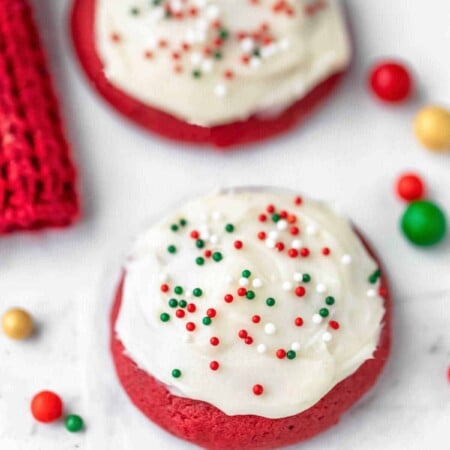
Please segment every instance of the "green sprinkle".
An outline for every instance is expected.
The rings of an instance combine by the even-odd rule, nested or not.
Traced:
[[[134,7],[132,9],[131,7],[130,13],[135,16],[139,15],[140,11],[138,8]]]
[[[266,299],[266,302],[267,306],[271,307],[275,305],[276,302],[274,298],[270,297]]]
[[[369,277],[368,280],[371,284],[375,284],[378,280],[381,275],[382,274],[380,269],[378,269],[372,273]]]
[[[309,274],[305,273],[305,275],[304,273],[302,279],[304,283],[307,283],[311,281],[311,276]]]
[[[219,33],[219,37],[222,39],[227,39],[229,37],[229,33],[227,29],[223,28],[221,29],[220,29]]]
[[[183,218],[179,220],[179,222],[180,226],[185,227],[187,224],[187,220]]]
[[[212,322],[211,318],[206,316],[204,318],[203,316],[202,322],[205,326],[209,326]]]
[[[183,293],[183,288],[180,286],[176,286],[174,289],[175,294],[180,295]]]
[[[180,378],[182,374],[181,370],[177,369],[173,369],[172,372],[172,377],[176,378]]]
[[[319,312],[320,316],[325,317],[327,317],[329,314],[329,310],[326,308],[321,308]]]
[[[204,247],[204,245],[205,245],[203,240],[202,239],[198,239],[197,241],[196,239],[196,247],[200,249]]]
[[[335,298],[331,296],[327,296],[329,297],[326,297],[325,302],[327,305],[333,305],[335,302]]]
[[[276,223],[280,220],[280,215],[276,213],[275,212],[272,216],[272,221]]]
[[[175,298],[171,298],[168,302],[168,305],[172,308],[176,308],[178,306],[178,302]]]
[[[220,51],[216,51],[213,53],[213,57],[217,60],[223,59],[222,58],[222,53]]]
[[[232,233],[233,232],[235,228],[233,224],[230,223],[225,226],[225,231],[229,233]]]
[[[68,431],[74,433],[81,431],[83,427],[83,420],[80,416],[76,415],[68,415],[65,419],[65,426]]]
[[[160,316],[160,320],[163,322],[168,322],[170,319],[170,315],[167,313],[162,313]]]
[[[246,271],[245,269],[242,273],[242,277],[247,278],[249,278],[251,276],[251,272],[250,271],[246,269]]]
[[[252,53],[253,53],[254,56],[259,57],[261,56],[261,52],[259,48],[255,48]]]
[[[187,305],[187,301],[182,299],[183,300],[180,300],[178,304],[180,308],[185,308]]]
[[[219,252],[214,252],[212,256],[213,260],[217,262],[220,262],[223,258],[222,254]]]
[[[197,257],[195,261],[196,261],[196,264],[200,266],[204,265],[205,259],[202,257]]]
[[[178,225],[174,224],[172,224],[170,228],[173,232],[177,232],[179,229]]]
[[[255,298],[255,294],[254,291],[250,290],[249,289],[246,293],[246,298],[250,300],[254,299]]]
[[[288,359],[292,360],[296,358],[296,352],[292,350],[289,350],[286,354],[286,355]]]
[[[198,70],[194,70],[192,73],[192,75],[193,77],[198,79],[199,78],[200,78],[202,74],[201,75],[201,71]]]
[[[193,295],[196,297],[198,297],[202,296],[203,293],[201,289],[199,288],[195,288],[193,291]]]
[[[172,254],[176,253],[177,250],[175,246],[174,245],[170,245],[169,247],[168,245],[167,251]]]

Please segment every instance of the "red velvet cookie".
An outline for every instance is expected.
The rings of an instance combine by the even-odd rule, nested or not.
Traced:
[[[292,101],[275,114],[251,114],[244,118],[231,120],[209,126],[202,125],[193,120],[187,120],[178,115],[157,107],[125,91],[105,76],[105,65],[99,53],[96,41],[96,7],[99,0],[75,0],[72,15],[72,36],[76,52],[85,72],[95,88],[113,107],[134,122],[151,131],[171,139],[197,144],[210,144],[222,148],[257,142],[278,135],[301,123],[320,106],[334,90],[341,80],[347,64],[319,77],[298,99]],[[229,78],[235,77],[233,70],[228,70],[223,73]],[[316,10],[311,8],[309,14],[321,14],[319,5]],[[153,51],[146,51],[147,58],[153,58]],[[118,34],[111,37],[111,39],[121,40]],[[181,58],[175,50],[172,57]],[[233,83],[225,79],[224,85]],[[177,70],[181,71],[181,65],[176,65]],[[283,9],[277,15],[286,14]],[[267,89],[273,89],[269,84]],[[252,83],[251,79],[246,83]],[[225,102],[224,111],[227,107]]]
[[[353,258],[357,257],[364,248],[379,268],[368,276],[368,286],[375,286],[367,291],[369,302],[379,300],[384,310],[380,326],[379,338],[373,356],[363,361],[355,371],[341,380],[316,402],[306,409],[296,414],[273,418],[257,414],[227,414],[217,407],[208,402],[177,395],[167,384],[160,381],[140,364],[132,359],[133,350],[125,347],[117,333],[119,316],[122,312],[124,295],[124,280],[131,275],[126,271],[117,291],[111,315],[111,349],[118,376],[121,384],[134,404],[150,419],[166,430],[179,437],[211,450],[253,450],[274,449],[308,439],[327,429],[338,422],[342,414],[346,411],[374,385],[386,363],[390,351],[391,331],[391,302],[386,277],[382,275],[378,261],[370,247],[363,241],[360,250],[355,251]],[[242,287],[224,297],[223,306],[216,307],[211,315],[209,309],[205,317],[212,317],[212,321],[205,322],[217,341],[211,340],[211,345],[216,346],[220,339],[219,353],[209,357],[217,359],[210,366],[216,377],[222,376],[223,383],[230,383],[227,379],[230,375],[230,360],[220,353],[220,345],[225,344],[224,330],[232,329],[234,322],[225,325],[218,332],[213,328],[215,320],[228,320],[227,313],[232,313],[235,321],[236,313],[235,308],[252,306],[259,315],[248,316],[254,330],[248,325],[246,336],[254,336],[255,342],[242,342],[243,351],[249,352],[246,357],[251,360],[253,351],[259,350],[256,340],[261,338],[257,333],[263,322],[270,320],[277,322],[271,315],[275,307],[282,307],[282,302],[314,302],[317,294],[310,290],[320,276],[314,271],[304,272],[297,288],[294,282],[292,300],[289,295],[267,299],[264,306],[264,298],[258,299],[259,292],[267,283],[267,279],[263,277],[256,283],[250,270],[245,269],[241,274],[251,280],[252,291],[247,287],[246,292],[253,292],[256,297],[250,296],[240,298]],[[204,332],[198,328],[203,326],[196,316],[200,308],[207,308],[209,299],[205,298],[205,289],[202,296],[189,301],[196,305],[197,311],[189,307],[181,314],[172,315],[172,310],[168,307],[161,316],[161,331],[166,327],[174,327],[176,321],[196,323],[197,329],[192,333]],[[339,333],[351,324],[338,312],[339,296],[333,297],[329,295],[325,298],[326,308],[320,309],[320,315],[329,321],[330,336],[325,337],[327,331],[322,335],[327,344],[333,338],[339,339]],[[284,210],[279,211],[276,204],[269,214],[262,211],[259,217],[261,227],[268,226],[263,216],[277,215],[286,216],[288,221],[296,224],[279,235],[286,242],[290,232],[297,236],[296,229],[301,229],[300,234],[316,233],[311,225],[306,225],[300,212],[298,216],[293,212]],[[325,260],[339,251],[339,243],[335,250],[332,245],[315,250],[313,243],[316,238],[312,237],[311,246],[302,248],[298,256],[286,248],[286,262],[292,257],[304,266],[306,260],[315,266],[315,260]],[[240,254],[255,244],[250,242],[241,226],[236,225],[236,229],[232,230],[233,222],[227,224],[227,233],[239,233],[238,228],[242,228],[240,234],[230,240],[231,250],[224,242],[221,246],[221,255],[224,261],[233,257],[233,252]],[[273,364],[272,373],[280,375],[278,364],[285,364],[285,371],[289,372],[291,363],[303,357],[305,351],[303,343],[290,357],[288,353],[280,354],[285,350],[278,350],[274,353],[272,363],[267,360],[262,364]],[[264,397],[273,394],[264,384],[254,384],[253,392],[239,392],[231,402],[244,403],[252,395],[261,395],[261,402],[265,402]],[[179,283],[178,279],[161,285],[161,297],[167,296],[169,303],[175,299],[177,290],[184,295],[180,286],[174,288],[172,283]],[[295,319],[295,327],[321,327],[323,322],[316,320],[317,313],[310,319],[303,315]],[[357,263],[347,253],[338,259],[345,268]],[[220,390],[220,378],[208,378],[208,373],[206,368],[202,383],[219,383],[216,388]],[[177,253],[184,250],[179,241],[168,251],[174,251],[168,258],[175,258]],[[154,327],[156,322],[148,315],[143,320],[145,326]],[[157,343],[147,342],[146,346],[164,346],[165,337],[161,337],[161,341]],[[184,377],[189,377],[189,369],[180,362]],[[317,281],[317,292],[323,293],[327,290]],[[176,383],[181,375],[181,370],[176,369],[179,373],[172,374]],[[291,319],[287,318],[282,330],[290,327]],[[262,369],[255,368],[255,383]],[[235,340],[245,340],[241,330]],[[266,328],[266,342],[273,338]],[[193,231],[185,230],[192,236],[196,237],[196,227]],[[207,356],[209,352],[202,347],[199,352]],[[136,282],[136,277],[127,282],[134,286]],[[248,372],[242,379],[242,384],[247,382]],[[260,356],[272,358],[271,349],[269,353]],[[218,265],[211,261],[206,261],[202,264]],[[235,371],[239,373],[240,367],[238,362]],[[256,239],[255,243],[262,239],[260,234]],[[187,228],[192,221],[188,217]],[[227,238],[218,236],[221,242]],[[222,364],[221,356],[227,363]],[[260,231],[270,235],[270,231]],[[203,337],[199,335],[195,339],[199,340]],[[239,359],[244,366],[245,360]],[[273,208],[272,202],[267,208]],[[332,288],[328,286],[328,295]],[[285,317],[289,313],[284,313],[281,317]],[[164,307],[156,311],[164,311]],[[281,250],[274,248],[277,253]],[[284,229],[284,225],[277,230]],[[255,301],[260,302],[257,307]],[[137,322],[136,329],[140,329]],[[170,227],[170,218],[167,223]]]

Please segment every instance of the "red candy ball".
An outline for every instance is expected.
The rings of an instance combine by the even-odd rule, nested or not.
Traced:
[[[56,394],[50,391],[42,391],[34,396],[31,403],[31,411],[34,418],[38,421],[44,423],[49,423],[57,420],[61,417],[63,409],[63,404],[61,398]]]
[[[423,180],[417,175],[413,173],[405,173],[398,178],[396,185],[396,192],[399,197],[404,200],[408,202],[418,200],[423,198],[425,194],[425,186]]]
[[[397,103],[406,100],[411,94],[413,82],[410,73],[406,67],[393,61],[386,61],[378,64],[371,69],[369,80],[370,86],[374,94],[383,101],[391,103]]]

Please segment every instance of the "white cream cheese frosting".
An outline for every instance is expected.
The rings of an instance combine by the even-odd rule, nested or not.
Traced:
[[[283,418],[302,412],[316,403],[339,382],[352,374],[367,360],[372,358],[379,339],[384,311],[383,300],[378,293],[380,273],[376,264],[347,220],[325,204],[296,197],[285,191],[244,189],[223,191],[192,201],[150,228],[140,236],[126,266],[122,303],[115,330],[127,353],[139,366],[164,384],[173,394],[210,403],[229,415],[250,414],[271,418]]]
[[[349,63],[351,55],[350,40],[342,10],[338,0],[109,0],[97,0],[95,27],[97,51],[104,65],[105,73],[111,83],[142,102],[193,124],[205,126],[219,125],[245,119],[254,114],[277,114],[301,98],[332,74],[342,71]]]

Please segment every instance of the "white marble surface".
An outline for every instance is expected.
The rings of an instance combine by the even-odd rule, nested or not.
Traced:
[[[73,58],[67,32],[67,0],[34,0],[51,58],[79,168],[84,207],[84,220],[70,230],[32,235],[24,234],[0,238],[0,313],[14,305],[24,306],[34,314],[40,324],[38,336],[26,343],[13,343],[0,334],[0,448],[7,450],[129,450],[159,449],[178,450],[193,448],[155,428],[131,406],[115,380],[106,346],[106,312],[130,239],[150,217],[188,196],[207,191],[219,185],[272,184],[296,189],[310,195],[339,202],[375,244],[390,274],[395,300],[395,343],[391,362],[377,387],[342,419],[340,426],[297,448],[320,449],[440,450],[448,448],[450,417],[450,386],[445,375],[450,362],[450,239],[436,249],[418,250],[405,243],[396,227],[403,207],[392,195],[392,184],[397,174],[408,168],[421,171],[430,185],[431,195],[450,212],[450,155],[436,156],[423,151],[411,136],[410,121],[419,104],[432,101],[450,105],[450,60],[447,55],[450,44],[450,3],[446,0],[413,1],[409,0],[347,1],[353,26],[356,48],[355,63],[342,89],[304,128],[263,145],[226,154],[187,148],[149,136],[123,121],[88,89]],[[412,64],[419,80],[419,92],[414,101],[403,107],[385,108],[368,97],[363,82],[366,69],[374,58],[385,55],[401,56]],[[54,389],[65,398],[67,410],[81,414],[87,422],[86,432],[70,436],[60,424],[45,426],[34,423],[28,411],[30,397],[42,388]]]

